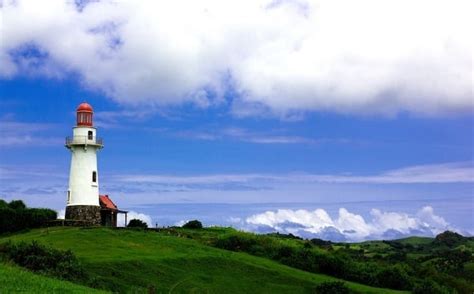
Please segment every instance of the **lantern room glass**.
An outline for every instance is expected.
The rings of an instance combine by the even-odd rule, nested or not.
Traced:
[[[90,112],[78,112],[77,115],[77,125],[82,126],[92,126],[92,113]]]

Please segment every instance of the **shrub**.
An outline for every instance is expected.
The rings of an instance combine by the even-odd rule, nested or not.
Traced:
[[[85,272],[75,256],[70,250],[64,251],[42,245],[35,241],[31,243],[25,243],[23,242],[18,244],[6,243],[1,246],[1,251],[6,257],[8,259],[20,266],[39,273],[71,281],[85,281],[87,276],[86,276]]]
[[[216,247],[228,250],[235,251],[240,251],[249,252],[251,247],[257,244],[257,240],[253,236],[241,235],[232,235],[230,236],[225,236],[216,240],[216,244],[215,245]]]
[[[148,225],[146,223],[139,219],[133,219],[128,223],[127,227],[132,228],[148,228]]]
[[[334,282],[324,282],[319,285],[315,288],[315,293],[328,294],[328,293],[335,294],[346,294],[350,293],[350,291],[348,287],[342,282],[336,281]]]
[[[319,272],[318,264],[318,260],[321,255],[314,252],[314,251],[304,248],[299,248],[289,247],[279,252],[279,254],[288,254],[288,250],[292,253],[287,257],[283,257],[278,261],[289,266],[312,272]]]
[[[182,226],[183,228],[192,229],[201,229],[203,227],[201,222],[197,220],[192,220],[188,222]]]
[[[355,281],[366,284],[376,286],[378,282],[376,276],[380,268],[379,264],[371,262],[354,262],[349,259],[345,260],[346,266],[346,270],[343,276],[339,276],[347,280]]]

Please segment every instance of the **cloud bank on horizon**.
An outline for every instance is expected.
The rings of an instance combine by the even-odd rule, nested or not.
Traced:
[[[331,218],[327,211],[320,208],[313,211],[302,209],[297,210],[287,209],[279,209],[275,211],[267,211],[252,215],[244,219],[237,217],[229,217],[228,222],[235,228],[257,233],[269,233],[276,232],[294,235],[309,239],[316,238],[338,242],[344,241],[355,242],[370,240],[395,239],[411,236],[420,236],[433,237],[446,230],[456,231],[466,236],[471,236],[472,232],[456,228],[451,225],[442,217],[435,214],[432,206],[425,206],[418,210],[414,216],[403,212],[385,211],[373,208],[370,212],[371,219],[366,220],[363,216],[351,212],[345,208],[340,208],[336,218]],[[147,223],[149,227],[154,227],[154,221],[151,215],[134,211],[128,211],[128,222],[132,219],[139,219]],[[123,215],[118,215],[118,227],[125,227],[125,219]],[[188,220],[181,220],[174,223],[175,226],[183,226]],[[57,218],[64,219],[64,210],[60,210]]]
[[[449,225],[443,218],[435,214],[432,207],[426,205],[414,215],[398,212],[385,212],[378,209],[372,209],[370,213],[372,219],[366,220],[360,215],[352,213],[344,208],[340,208],[338,214],[337,218],[331,218],[327,212],[323,209],[317,209],[313,211],[301,210],[282,209],[275,211],[267,211],[263,213],[253,215],[245,219],[243,227],[247,230],[265,233],[274,232],[289,233],[306,238],[320,238],[325,240],[338,241],[360,241],[376,239],[393,239],[416,235],[432,237],[446,230],[457,230]],[[469,232],[460,232],[469,235]]]
[[[204,108],[229,103],[234,115],[241,116],[269,113],[283,115],[296,111],[326,111],[357,114],[364,113],[391,114],[405,111],[432,115],[473,110],[472,74],[472,1],[380,1],[372,0],[350,1],[199,1],[69,1],[61,0],[41,1],[29,0],[7,1],[1,2],[0,43],[0,77],[6,79],[22,76],[61,78],[76,75],[85,87],[99,91],[121,104],[141,107],[192,104]]]

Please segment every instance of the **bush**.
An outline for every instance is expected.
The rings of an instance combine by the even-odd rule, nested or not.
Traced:
[[[42,245],[35,241],[31,243],[24,243],[24,242],[17,244],[8,243],[2,244],[0,251],[8,259],[20,266],[39,273],[71,281],[85,281],[87,277],[81,265],[75,256],[70,250],[64,251]]]
[[[127,227],[132,228],[148,228],[148,225],[146,223],[139,219],[133,219],[128,223]]]
[[[197,220],[192,220],[188,222],[182,226],[183,228],[192,229],[201,229],[203,227],[201,222]]]
[[[350,258],[341,257],[335,254],[321,254],[316,261],[318,265],[319,271],[326,274],[335,276],[343,278],[347,278],[348,273],[349,269],[354,266],[350,263]]]
[[[251,248],[252,247],[257,244],[257,240],[253,237],[245,235],[232,235],[230,236],[225,236],[221,238],[217,239],[216,243],[215,244],[216,247],[228,250],[235,251],[240,251],[249,252]]]
[[[346,294],[350,293],[350,291],[348,287],[342,282],[336,281],[334,282],[324,282],[319,285],[315,288],[315,293],[328,294],[328,293],[335,294]]]

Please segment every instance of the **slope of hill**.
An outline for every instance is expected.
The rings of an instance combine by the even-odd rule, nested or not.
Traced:
[[[267,259],[253,256],[243,253],[227,251],[207,246],[196,240],[168,235],[162,233],[127,230],[114,230],[102,228],[85,229],[77,228],[51,228],[49,229],[39,229],[26,233],[0,238],[0,243],[9,240],[14,242],[35,240],[59,249],[71,249],[76,255],[90,274],[96,278],[97,286],[110,291],[129,292],[146,292],[152,290],[159,292],[184,292],[231,293],[311,293],[317,285],[324,281],[338,281],[334,277],[310,273],[292,268]],[[355,283],[345,283],[353,290],[364,293],[402,293],[397,291],[375,288]],[[37,288],[33,284],[31,289]],[[7,275],[4,279],[9,279]]]
[[[68,282],[54,279],[35,274],[15,266],[0,263],[0,293],[16,293],[20,292],[25,293],[31,292],[42,293],[105,293],[105,292]]]

